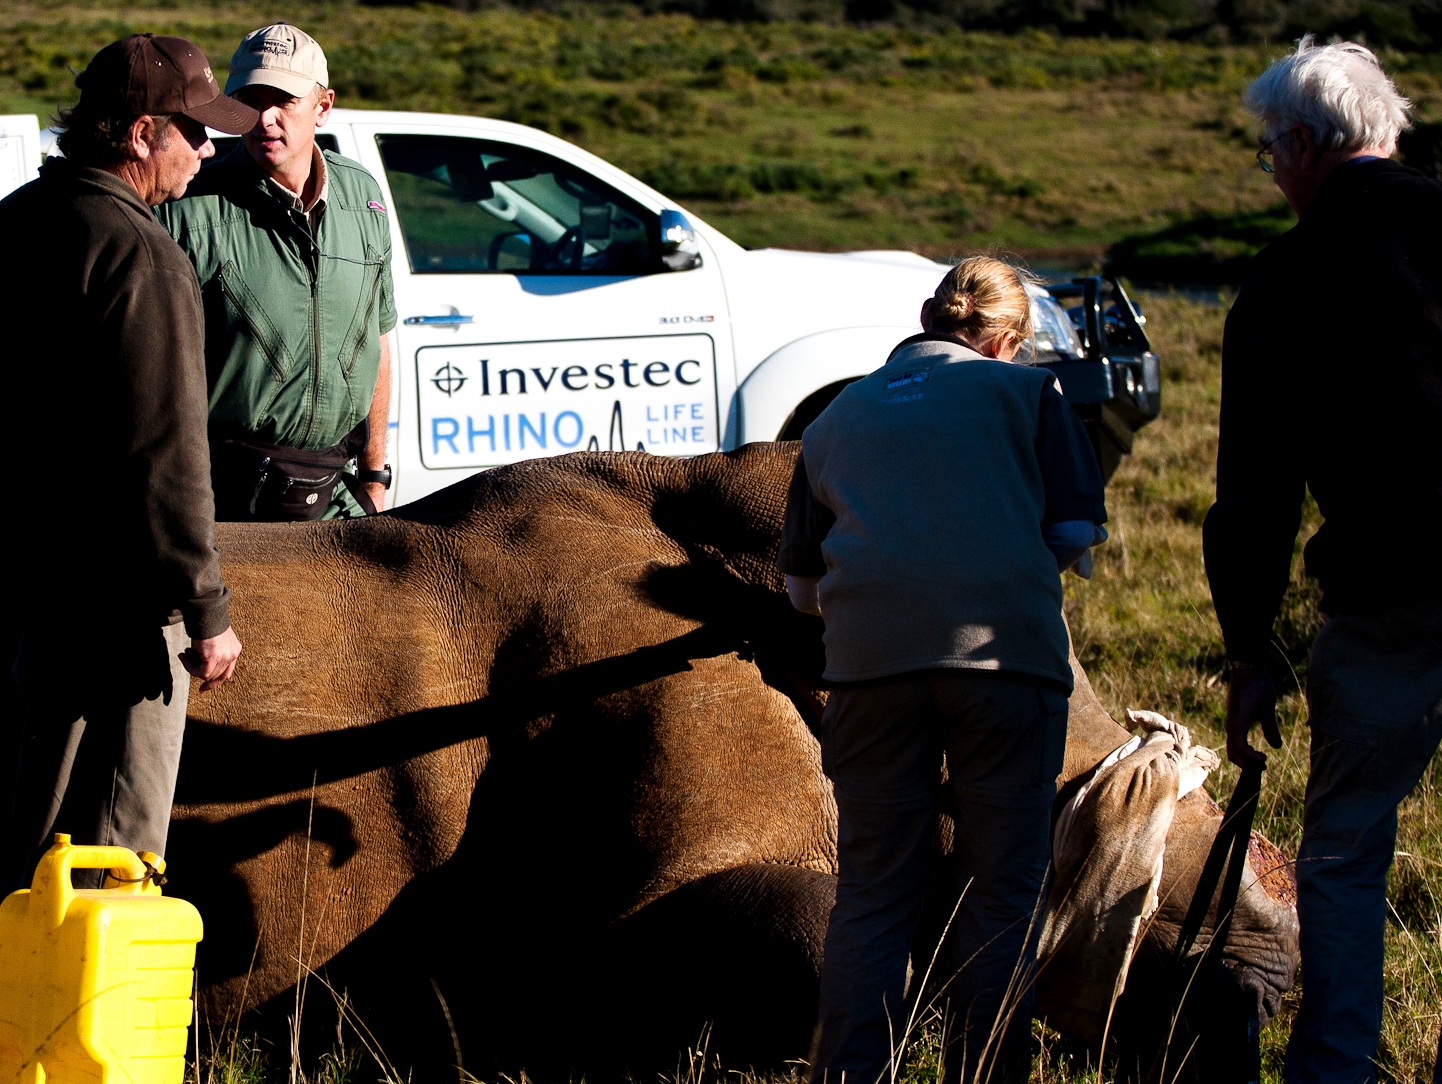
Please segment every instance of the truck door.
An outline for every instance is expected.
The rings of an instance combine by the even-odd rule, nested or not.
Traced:
[[[553,151],[514,140],[479,137],[473,129],[355,124],[362,160],[388,189],[392,222],[402,393],[396,504],[411,501],[486,467],[572,451],[642,449],[658,454],[692,455],[718,450],[735,383],[726,301],[716,263],[703,241],[700,267],[670,272],[661,260],[660,213]]]
[[[34,114],[0,115],[0,199],[37,177],[41,158],[38,118]]]

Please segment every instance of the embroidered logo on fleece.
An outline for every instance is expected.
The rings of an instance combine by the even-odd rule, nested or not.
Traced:
[[[386,213],[386,208],[380,203],[371,199],[367,204],[368,208],[382,213]]]
[[[886,390],[891,390],[926,381],[929,376],[929,370],[905,372],[885,383]]]
[[[925,389],[920,386],[925,384],[930,376],[930,367],[923,369],[910,370],[900,373],[885,382],[885,394],[884,402],[895,403],[909,402],[925,398]]]

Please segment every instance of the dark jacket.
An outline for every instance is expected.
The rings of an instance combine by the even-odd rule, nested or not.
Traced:
[[[803,449],[790,492],[777,566],[788,575],[822,576],[818,594],[825,619],[826,679],[854,682],[932,668],[1003,670],[1051,681],[1069,691],[1072,684],[1058,564],[1042,537],[1045,525],[1070,520],[1106,521],[1102,478],[1084,430],[1046,370],[987,359],[957,340],[931,334],[906,341],[878,371],[847,386],[803,434]]]
[[[1204,527],[1206,567],[1229,658],[1262,663],[1288,578],[1305,492],[1309,488],[1326,522],[1305,547],[1306,571],[1321,583],[1323,609],[1330,614],[1373,611],[1410,603],[1442,600],[1437,558],[1442,537],[1442,185],[1388,159],[1344,164],[1328,177],[1298,225],[1259,254],[1226,322],[1216,500]]]
[[[5,611],[22,629],[42,624],[63,634],[91,637],[161,627],[178,609],[192,637],[214,637],[229,627],[228,600],[216,550],[206,434],[206,393],[200,296],[192,267],[131,186],[107,172],[53,159],[37,179],[0,202],[0,230],[9,257],[0,264],[0,301],[10,366],[11,501],[9,518],[12,564],[5,581]]]

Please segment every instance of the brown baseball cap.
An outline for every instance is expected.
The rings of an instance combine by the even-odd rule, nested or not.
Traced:
[[[257,122],[259,113],[222,93],[204,53],[193,43],[180,37],[137,34],[115,42],[101,50],[75,81],[85,97],[112,98],[136,114],[164,115],[181,114],[224,133],[237,134],[248,132]]]

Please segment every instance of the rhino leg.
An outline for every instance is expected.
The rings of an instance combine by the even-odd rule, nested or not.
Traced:
[[[675,1071],[678,1051],[695,1047],[709,1024],[709,1049],[730,1068],[775,1066],[806,1055],[815,1024],[823,943],[835,891],[835,876],[807,869],[773,864],[750,864],[708,876],[673,891],[616,924],[595,973],[599,978],[577,1016],[597,1019],[597,1050],[608,1048],[610,1068],[627,1070],[639,1080],[649,1070]]]
[[[445,884],[410,886],[388,915],[324,967],[329,982],[348,993],[353,1009],[396,1063],[400,1075],[421,1082],[457,1080],[456,1062],[482,1081],[525,1071],[532,1079],[642,1080],[677,1070],[678,1059],[702,1040],[730,1067],[772,1067],[806,1055],[814,1027],[823,941],[835,890],[834,875],[777,864],[747,864],[691,881],[608,926],[582,917],[575,903],[589,889],[527,896],[526,912],[458,895]],[[314,982],[307,994],[303,1060],[319,1057],[335,1036],[331,997]],[[246,1032],[256,1030],[278,1051],[286,1050],[286,1018],[294,1009],[294,991],[286,991],[247,1019]]]

